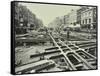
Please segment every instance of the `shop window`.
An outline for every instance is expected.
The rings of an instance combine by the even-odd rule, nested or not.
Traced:
[[[85,19],[85,23],[87,24],[87,19]]]
[[[84,21],[83,19],[83,23],[84,25]]]
[[[91,23],[91,19],[89,19],[89,23]]]

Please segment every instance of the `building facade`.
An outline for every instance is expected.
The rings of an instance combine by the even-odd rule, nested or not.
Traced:
[[[69,24],[71,24],[75,25],[77,21],[77,10],[73,10],[73,8],[69,14]]]
[[[83,8],[85,9],[81,11],[81,26],[82,28],[91,29],[96,29],[97,20],[96,15],[96,8],[94,7],[86,7],[88,8]]]
[[[81,24],[81,13],[82,9],[78,9],[77,12],[77,23],[80,24]]]
[[[67,27],[69,24],[69,13],[68,15],[64,15],[64,22]]]
[[[97,8],[95,7],[82,6],[78,9],[74,10],[73,9],[70,11],[71,12],[66,15],[60,17],[56,17],[55,20],[52,21],[49,25],[49,27],[55,28],[59,27],[59,28],[64,26],[64,28],[69,27],[73,28],[72,27],[78,28],[77,27],[81,29],[87,29],[85,30],[90,29],[96,29],[97,23],[97,15],[96,11],[97,13]]]

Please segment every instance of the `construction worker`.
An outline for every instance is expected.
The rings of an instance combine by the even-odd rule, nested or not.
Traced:
[[[67,29],[67,41],[69,39],[70,35],[70,31],[71,30]]]

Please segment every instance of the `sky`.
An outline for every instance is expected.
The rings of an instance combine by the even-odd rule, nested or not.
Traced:
[[[58,5],[44,4],[30,3],[19,3],[27,7],[30,11],[36,15],[36,17],[42,20],[44,25],[46,26],[51,22],[57,17],[60,17],[66,15],[71,12],[72,9],[79,9],[79,6],[63,5]]]

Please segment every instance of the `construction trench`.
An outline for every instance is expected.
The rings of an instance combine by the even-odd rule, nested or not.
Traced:
[[[97,56],[95,51],[92,55],[92,52],[97,50],[96,47],[97,49],[96,44],[96,42],[88,41],[79,42],[75,43],[77,42],[68,41],[62,38],[58,35],[59,36],[55,36],[55,34],[49,33],[48,34],[50,37],[52,41],[51,42],[53,45],[54,46],[49,48],[43,49],[46,51],[38,54],[36,54],[30,55],[30,59],[40,58],[40,60],[35,62],[33,62],[17,67],[16,66],[16,70],[15,68],[17,74],[24,73],[22,74],[27,73],[45,72],[64,71],[68,71],[72,70],[70,71],[81,70],[90,70],[95,69],[97,68],[96,64],[97,66]]]

